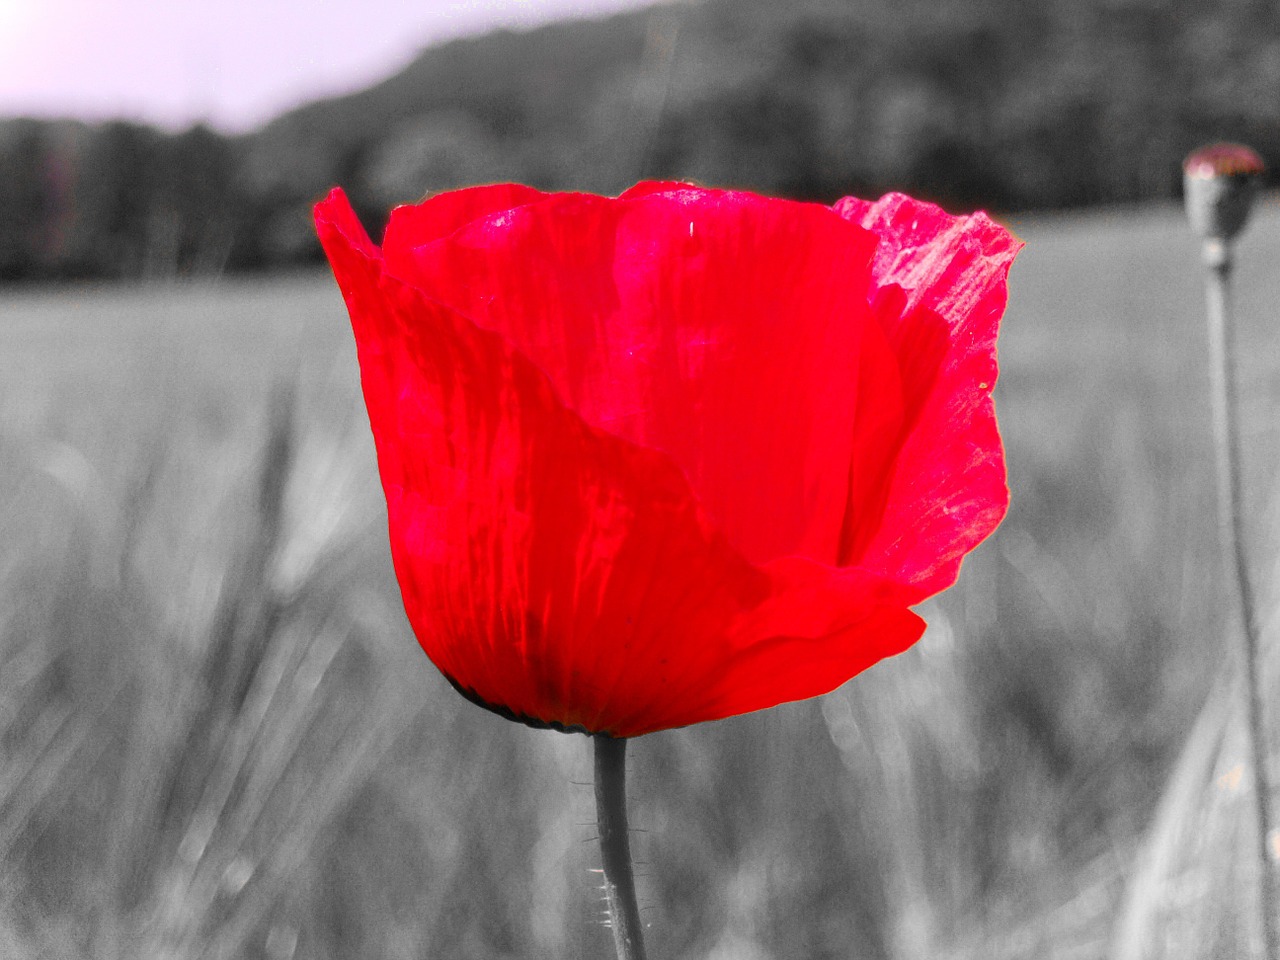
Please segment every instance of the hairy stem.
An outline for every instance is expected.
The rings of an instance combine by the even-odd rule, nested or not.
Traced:
[[[595,784],[598,824],[603,861],[603,876],[610,920],[618,960],[646,960],[637,904],[633,869],[630,851],[625,789],[625,751],[627,741],[602,735],[594,735]]]
[[[1272,827],[1265,753],[1264,696],[1256,606],[1245,552],[1236,361],[1229,299],[1230,249],[1225,241],[1211,240],[1205,243],[1204,258],[1207,269],[1207,297],[1211,371],[1212,407],[1219,509],[1219,528],[1226,568],[1235,584],[1241,619],[1241,655],[1245,683],[1247,751],[1252,765],[1259,865],[1259,919],[1266,960],[1280,960],[1280,937],[1276,927],[1277,883],[1269,849]]]

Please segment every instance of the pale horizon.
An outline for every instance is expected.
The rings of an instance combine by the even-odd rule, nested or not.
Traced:
[[[279,114],[311,100],[357,91],[393,74],[431,44],[501,28],[526,29],[555,20],[601,16],[645,5],[653,0],[428,0],[415,4],[375,0],[360,5],[312,0],[177,0],[169,4],[130,0],[0,0],[0,118],[22,116],[87,120],[127,119],[176,131],[201,122],[230,133],[249,131]]]

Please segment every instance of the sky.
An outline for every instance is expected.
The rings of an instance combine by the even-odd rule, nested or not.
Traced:
[[[646,0],[149,0],[0,0],[0,116],[70,116],[93,120],[123,117],[178,130],[200,120],[230,132],[248,130],[289,108],[318,97],[360,89],[395,72],[431,42],[499,27],[524,28],[558,18],[602,15],[643,4]]]

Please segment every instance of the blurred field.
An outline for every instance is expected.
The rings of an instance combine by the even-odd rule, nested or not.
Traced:
[[[0,301],[0,936],[0,956],[16,958],[589,958],[608,954],[590,868],[596,865],[588,742],[507,723],[462,701],[419,654],[401,614],[387,558],[379,493],[342,301],[326,274],[273,279],[8,291]],[[1007,523],[967,564],[959,586],[923,610],[932,627],[921,645],[821,700],[642,739],[632,747],[633,807],[652,957],[696,960],[1197,957],[1240,955],[1252,884],[1240,821],[1247,778],[1231,705],[1229,618],[1218,598],[1200,287],[1194,243],[1172,207],[1018,221],[1028,249],[1016,267],[1003,340],[999,399],[1015,501]],[[1255,568],[1269,610],[1275,573],[1274,492],[1280,358],[1280,212],[1271,200],[1244,239],[1238,276]]]

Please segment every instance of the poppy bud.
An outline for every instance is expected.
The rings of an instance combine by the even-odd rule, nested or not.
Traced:
[[[1249,147],[1232,143],[1219,143],[1194,151],[1184,161],[1184,196],[1188,217],[1194,229],[1206,240],[1225,242],[1232,240],[1244,226],[1265,168],[1260,156]]]

